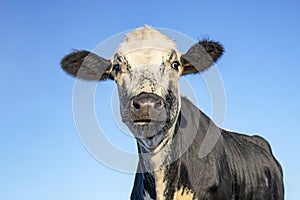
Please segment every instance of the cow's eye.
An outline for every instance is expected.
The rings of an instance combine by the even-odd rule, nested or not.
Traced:
[[[179,69],[180,63],[178,61],[174,61],[172,64],[172,68],[178,71]]]
[[[115,71],[116,75],[117,74],[121,71],[121,68],[119,64],[115,64],[115,66],[114,64],[112,70]]]

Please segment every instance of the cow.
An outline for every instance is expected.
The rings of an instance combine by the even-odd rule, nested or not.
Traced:
[[[231,200],[284,200],[283,172],[280,164],[275,158],[267,141],[259,136],[252,136],[228,131],[219,127],[187,98],[180,95],[179,85],[178,81],[181,76],[203,72],[211,66],[222,56],[224,49],[220,43],[206,39],[200,41],[195,44],[184,54],[180,53],[174,41],[154,28],[146,26],[134,30],[128,34],[110,59],[106,59],[88,51],[75,51],[65,56],[61,62],[62,69],[68,74],[79,79],[93,81],[114,80],[117,86],[120,100],[120,112],[123,121],[135,137],[139,154],[139,161],[130,198],[134,200],[150,199],[169,200],[177,199],[186,200],[216,200],[220,199]],[[217,139],[211,150],[204,156],[198,156],[207,134],[216,135]]]

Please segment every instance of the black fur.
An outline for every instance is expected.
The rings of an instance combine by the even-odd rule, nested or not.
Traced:
[[[211,57],[215,63],[222,55],[223,55],[225,51],[223,45],[218,42],[207,39],[204,39],[198,42],[206,51]]]
[[[184,67],[184,71],[183,71],[182,75],[191,74],[201,72],[205,70],[215,63],[223,54],[224,53],[224,49],[222,45],[218,42],[215,42],[207,39],[203,39],[205,40],[200,41],[189,49],[188,52],[181,57],[181,62]]]
[[[63,58],[61,62],[61,66],[64,71],[73,76],[85,80],[96,80],[94,81],[104,80],[110,78],[108,71],[109,70],[111,66],[111,62],[95,54],[88,51],[74,51],[68,55]]]
[[[169,157],[176,155],[177,151],[182,151],[178,148],[183,144],[186,143],[192,132],[189,131],[192,125],[198,124],[197,132],[191,144],[183,154],[176,160],[165,167],[165,180],[167,185],[164,194],[166,199],[173,199],[175,192],[182,188],[192,192],[194,199],[219,200],[240,200],[244,199],[251,200],[284,200],[283,172],[280,165],[273,155],[267,141],[260,137],[229,132],[216,127],[210,119],[189,101],[182,97],[182,107],[180,116],[178,120],[180,120],[179,129],[181,130],[176,129],[177,140],[173,140]],[[214,147],[209,154],[202,158],[199,157],[199,151],[206,134],[215,134],[207,130],[212,125],[214,131],[220,130],[220,136]],[[142,200],[144,196],[138,196],[141,192],[136,193],[138,190],[155,191],[155,184],[152,183],[154,176],[149,184],[154,188],[146,188],[144,183],[143,188],[139,185],[135,184],[132,194],[131,199]],[[141,174],[136,174],[137,177],[142,178]]]

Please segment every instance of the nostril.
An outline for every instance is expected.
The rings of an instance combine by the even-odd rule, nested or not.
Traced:
[[[130,111],[135,112],[139,112],[144,113],[142,112],[147,112],[152,109],[157,110],[157,111],[162,109],[164,106],[165,105],[164,100],[160,97],[154,94],[143,93],[141,94],[136,96],[131,99],[130,106],[132,110]]]
[[[132,104],[135,109],[140,109],[140,104],[138,102],[134,101],[133,100]]]
[[[159,99],[155,102],[155,108],[161,108],[163,105],[163,100]]]

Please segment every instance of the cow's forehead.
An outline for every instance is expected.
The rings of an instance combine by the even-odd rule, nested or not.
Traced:
[[[167,51],[172,51],[177,49],[175,42],[169,38],[165,35],[154,29],[150,27],[146,26],[146,27],[136,29],[128,34],[127,34],[125,39],[120,45],[117,51],[117,53],[122,54],[126,54],[130,52],[134,52],[140,49],[154,49],[159,50],[159,49]]]
[[[147,49],[140,49],[136,51],[130,52],[127,53],[122,55],[126,60],[131,67],[146,65],[158,65],[160,66],[167,63],[167,62],[172,61],[178,58],[178,53],[174,51],[170,51],[162,49],[148,48],[150,49],[145,48]]]

